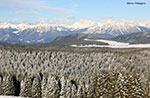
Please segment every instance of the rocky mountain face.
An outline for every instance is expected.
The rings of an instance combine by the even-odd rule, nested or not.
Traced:
[[[139,32],[149,31],[150,29],[150,28],[147,22],[143,22],[139,23],[135,21],[127,20],[121,20],[113,21],[109,20],[101,22],[97,22],[89,20],[84,19],[80,19],[80,20],[76,22],[72,25],[66,25],[62,24],[58,25],[54,24],[37,24],[33,25],[25,24],[19,24],[1,23],[0,26],[0,40],[1,42],[18,43],[29,44],[46,43],[50,42],[58,37],[62,36],[66,36],[71,34],[80,33],[89,34],[101,37],[102,38],[110,38],[108,39],[115,37],[119,35],[124,35]]]

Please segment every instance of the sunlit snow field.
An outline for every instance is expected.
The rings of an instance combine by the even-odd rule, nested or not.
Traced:
[[[70,45],[73,47],[102,47],[115,48],[150,48],[150,44],[132,44],[120,42],[108,40],[102,40],[104,39],[97,40],[87,39],[83,39],[86,41],[97,41],[107,43],[110,45],[94,45],[96,44],[90,45]]]

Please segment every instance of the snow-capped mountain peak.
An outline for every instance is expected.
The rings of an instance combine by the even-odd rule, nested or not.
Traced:
[[[56,30],[61,31],[65,29],[65,28],[59,25],[55,24],[37,24],[33,25],[25,24],[15,24],[5,23],[1,23],[0,26],[0,28],[4,29],[13,28],[11,29],[15,29],[17,30],[12,33],[18,34],[17,33],[27,29],[32,29],[36,30],[36,31],[41,33],[50,31],[51,30]]]
[[[112,37],[120,35],[128,34],[132,33],[139,32],[143,31],[143,27],[142,29],[141,27],[137,22],[133,20],[134,21],[125,20],[121,19],[123,20],[111,21],[113,20],[108,20],[101,22],[98,23],[98,24],[88,28],[88,30],[83,33],[89,34],[87,33],[94,34],[108,34],[110,38],[111,37]]]
[[[144,21],[140,21],[139,24],[140,25],[145,27],[150,28],[150,20],[142,20]]]
[[[90,27],[97,24],[95,21],[84,19],[80,19],[72,25],[71,28],[79,29],[86,28]]]
[[[29,25],[25,24],[21,24],[15,25],[17,24],[12,24],[4,22],[5,23],[1,23],[0,26],[0,28],[5,29],[12,28],[13,29],[17,29],[18,31],[22,31],[29,27]],[[14,33],[16,33],[15,31]]]

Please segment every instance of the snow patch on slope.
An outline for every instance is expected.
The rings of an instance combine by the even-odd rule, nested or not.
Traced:
[[[73,47],[101,47],[104,48],[102,47],[111,48],[150,48],[150,44],[131,44],[131,45],[128,43],[124,43],[115,41],[107,40],[100,40],[102,39],[98,40],[84,39],[86,41],[95,41],[107,43],[110,45],[98,45],[94,44],[90,45],[70,45]]]
[[[117,42],[118,41],[105,40],[101,39],[97,40],[85,39],[83,40],[88,41],[95,41],[107,43],[111,46],[125,46],[129,45],[129,43]]]

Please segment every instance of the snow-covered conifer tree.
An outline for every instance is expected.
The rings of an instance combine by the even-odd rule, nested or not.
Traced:
[[[60,94],[60,89],[58,85],[58,81],[57,81],[55,76],[51,76],[51,74],[48,78],[47,87],[47,98],[59,98]]]
[[[66,98],[67,97],[66,94],[67,90],[66,92],[67,82],[67,80],[64,76],[60,79],[61,85],[60,98]]]
[[[47,94],[47,78],[45,77],[43,77],[42,84],[41,83],[42,94],[42,98],[46,98]]]
[[[0,75],[0,94],[1,96],[3,92],[2,91],[2,77]]]
[[[31,91],[32,85],[32,78],[30,77],[26,77],[25,79],[21,81],[21,87],[20,96],[25,97],[32,97],[32,89]]]
[[[15,95],[15,88],[13,78],[11,75],[7,75],[9,76],[5,76],[3,79],[3,83],[2,86],[3,94],[6,95]]]
[[[42,98],[42,97],[41,94],[42,96],[41,87],[41,81],[39,77],[38,76],[34,78],[32,86],[32,98]]]

